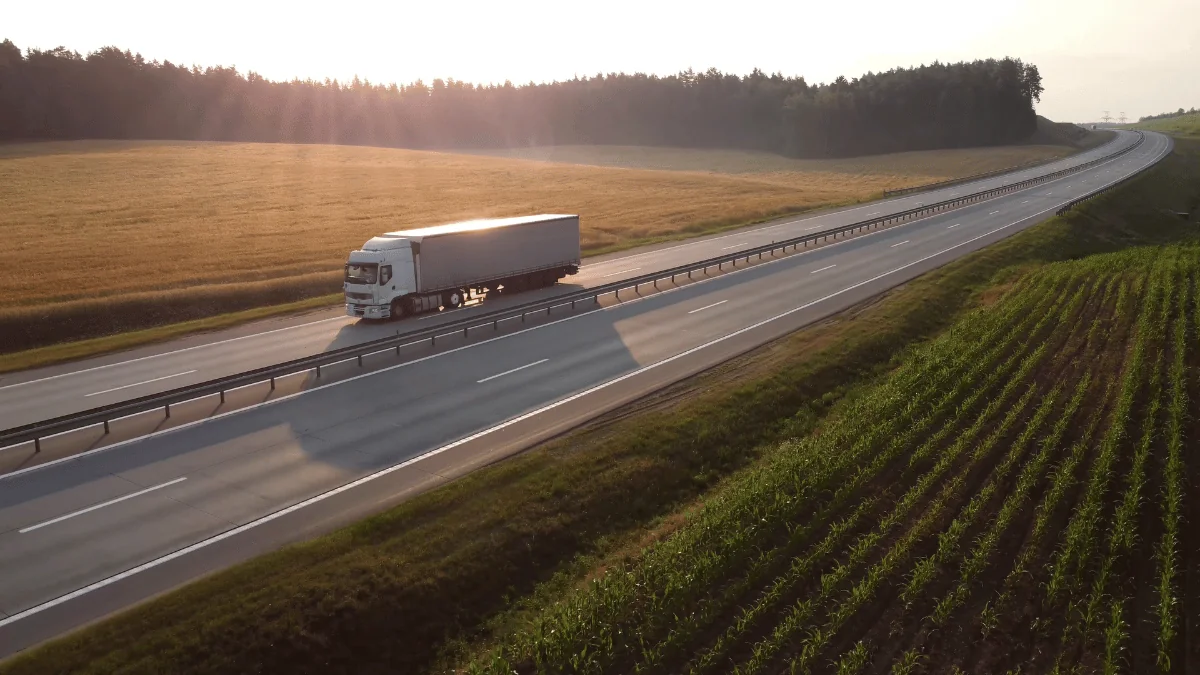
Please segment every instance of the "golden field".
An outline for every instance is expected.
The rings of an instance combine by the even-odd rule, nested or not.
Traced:
[[[1072,152],[1064,146],[1022,146],[914,153],[831,161],[793,160],[763,153],[652,148],[536,148],[494,156],[338,146],[224,143],[83,141],[0,145],[0,336],[0,351],[10,352],[62,341],[93,337],[337,292],[345,254],[379,232],[460,219],[540,212],[580,213],[585,254],[692,235],[785,214],[877,196],[882,190],[1052,159]]]

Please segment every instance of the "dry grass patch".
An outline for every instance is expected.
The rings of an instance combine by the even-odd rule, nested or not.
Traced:
[[[584,249],[593,253],[701,233],[827,205],[866,199],[886,189],[1062,155],[1067,149],[1033,146],[894,155],[824,162],[790,160],[760,153],[665,149],[591,148],[593,155],[636,153],[644,166],[670,170],[623,169],[483,156],[362,147],[271,144],[84,141],[0,146],[0,235],[5,243],[0,256],[0,352],[12,352],[64,341],[97,337],[301,299],[261,293],[264,286],[304,285],[304,298],[338,291],[337,273],[348,251],[379,232],[449,220],[547,211],[582,213]]]
[[[860,181],[872,185],[877,191],[989,172],[1005,168],[1048,161],[1071,154],[1072,149],[1061,145],[1026,145],[910,152],[840,159],[795,159],[764,152],[635,146],[551,146],[511,149],[481,150],[477,154],[518,159],[636,169],[703,172],[734,175],[746,179],[784,185],[804,190],[816,188],[829,181]]]

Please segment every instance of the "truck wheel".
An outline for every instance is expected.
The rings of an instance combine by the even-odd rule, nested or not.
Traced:
[[[460,307],[462,304],[463,300],[461,292],[457,290],[453,290],[446,293],[444,297],[444,305],[449,309],[454,309]]]
[[[404,304],[400,298],[395,298],[390,304],[390,312],[392,320],[396,320],[402,318],[405,312],[404,308]]]

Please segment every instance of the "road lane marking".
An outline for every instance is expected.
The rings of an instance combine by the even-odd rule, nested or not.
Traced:
[[[97,392],[86,394],[85,397],[90,397],[109,393],[146,384],[153,383],[198,372],[194,369],[188,371],[152,379],[132,384],[125,385]]]
[[[946,228],[948,229],[952,229],[958,227],[960,224],[961,223],[957,223]]]
[[[608,274],[602,276],[602,278],[606,278],[623,274],[630,272],[635,271],[642,269],[640,266],[635,268],[631,268]]]
[[[727,300],[723,300],[694,310],[689,311],[688,314],[692,314],[703,311],[710,308],[718,306],[727,302]]]
[[[910,240],[906,240],[901,242],[891,245],[892,248],[897,247],[904,244],[909,243]]]
[[[831,269],[837,266],[835,265],[837,264],[832,264],[814,271],[810,272],[810,274],[814,274]]]
[[[995,215],[1001,212],[998,210],[990,213],[989,215]]]
[[[497,374],[477,381],[480,384],[517,372],[546,362],[550,359],[547,358]]]
[[[114,363],[69,372],[37,379],[0,386],[0,391],[36,383],[48,381],[129,364],[147,360],[243,340],[333,321],[346,321],[352,318],[345,316],[339,316],[296,325],[208,343]]]
[[[366,373],[335,381],[262,402],[153,432],[146,435],[94,448],[84,452],[59,458],[6,473],[0,474],[0,482],[17,478],[25,474],[45,470],[57,465],[82,460],[96,454],[107,452],[163,435],[180,432],[193,427],[214,422],[232,415],[242,414],[258,408],[279,404],[294,398],[418,364],[430,360],[497,341],[509,339],[525,333],[540,330],[557,324],[575,320],[597,312],[604,312],[674,292],[762,267],[757,265],[729,271],[724,275],[701,280],[685,287],[669,289],[655,294],[623,301],[613,306],[594,309],[536,326],[436,353]],[[867,233],[856,239],[845,241],[858,241],[890,231],[882,229]],[[1024,217],[1020,222],[1051,212],[1058,207],[1053,207]],[[961,246],[1003,229],[1003,227],[957,245]],[[1160,150],[1150,164],[1169,154]],[[401,348],[424,343],[423,340],[401,344]],[[763,264],[795,259],[790,256],[769,261]],[[920,219],[912,223],[923,223],[928,219]],[[73,430],[55,435],[62,435],[79,431]],[[6,624],[0,618],[0,628]],[[1119,180],[1109,184],[1115,185]]]
[[[181,477],[174,480],[154,486],[117,498],[71,513],[31,526],[19,530],[18,532],[22,534],[34,531],[53,524],[111,505],[179,483],[187,479],[185,477]]]
[[[882,212],[877,212],[879,211],[871,213],[866,214],[867,217],[875,216],[880,214]]]
[[[1029,200],[1024,200],[1026,201],[1022,201],[1021,204],[1025,204],[1029,203]]]
[[[808,308],[987,237],[1057,209],[1053,207],[1010,223],[845,288],[744,328],[567,397],[374,473],[365,476],[249,522],[217,534],[122,572],[107,577],[76,590],[17,613],[0,619],[1,628],[134,576],[293,513],[381,478],[420,462],[514,425],[695,353]],[[294,394],[275,401],[284,400],[301,394]],[[227,415],[245,411],[230,411]],[[217,418],[210,418],[200,422],[207,422]],[[357,377],[369,377],[369,373]]]
[[[748,242],[743,242],[741,243],[724,247],[719,250],[726,250],[739,247],[744,246],[748,244]]]

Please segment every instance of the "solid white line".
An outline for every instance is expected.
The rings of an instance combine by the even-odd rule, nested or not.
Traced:
[[[543,359],[538,361],[503,372],[477,381],[480,384],[529,368],[546,362],[550,359]]]
[[[71,513],[31,526],[19,530],[18,532],[22,534],[30,532],[77,516],[151,492],[173,485],[186,480],[186,477],[181,477],[174,480],[148,488],[117,498]]]
[[[952,229],[958,227],[960,224],[961,223],[957,223],[946,228],[948,229]]]
[[[832,264],[827,266],[810,272],[810,274],[814,274],[831,269],[837,266],[835,265],[837,264]]]
[[[703,311],[710,308],[718,306],[727,302],[727,300],[723,300],[688,312],[686,313],[691,314]]]
[[[104,579],[0,620],[0,628],[118,582],[252,529],[415,464],[577,400],[644,373],[682,358],[878,280],[1052,211],[1058,207],[1052,207],[995,229],[917,260],[848,287],[775,316],[590,388],[400,463],[365,476],[262,517]]]
[[[85,397],[90,397],[109,393],[146,384],[152,383],[198,372],[195,369],[184,372],[152,379],[132,384],[125,385],[102,391],[86,394]]]
[[[910,240],[906,240],[901,242],[891,245],[892,248],[897,247],[904,244],[909,243]]]
[[[748,244],[748,242],[743,242],[741,243],[732,245],[721,248],[720,250],[726,250],[739,247],[744,246]]]
[[[624,301],[616,305],[594,309],[561,319],[423,357],[377,370],[310,388],[255,404],[161,430],[142,436],[99,447],[77,454],[58,458],[47,462],[0,474],[0,482],[29,473],[43,470],[60,464],[84,459],[92,455],[117,449],[155,437],[178,432],[197,426],[218,421],[228,416],[240,414],[259,408],[279,404],[294,398],[316,392],[331,387],[345,385],[360,379],[371,377],[443,356],[577,319],[598,312],[607,311],[713,281],[756,269],[761,269],[760,265],[733,270],[721,276],[700,280],[684,287],[670,289],[651,295]],[[858,241],[893,231],[892,229],[882,229],[867,233],[858,238],[844,240],[831,245],[836,246],[847,241]],[[1052,211],[1058,207],[1053,207],[1026,217],[1033,218]],[[905,223],[902,227],[927,222],[926,218]],[[764,264],[793,259],[795,255],[768,261]],[[798,254],[803,255],[820,250],[815,248]],[[400,346],[405,347],[421,343],[416,341]],[[1168,153],[1160,151],[1154,160]],[[57,435],[63,435],[79,430],[71,430]]]
[[[262,336],[332,321],[346,320],[351,317],[339,316],[253,334],[194,346],[105,365],[98,366],[8,385],[0,386],[0,390],[9,389],[27,385],[95,371],[190,351]]]
[[[365,476],[267,515],[137,566],[0,620],[0,628],[82,596],[234,536],[393,473],[407,467],[476,440],[617,384],[798,312],[988,236],[1053,209],[1047,210],[1001,227],[825,296],[682,352],[557,401],[400,463]]]

